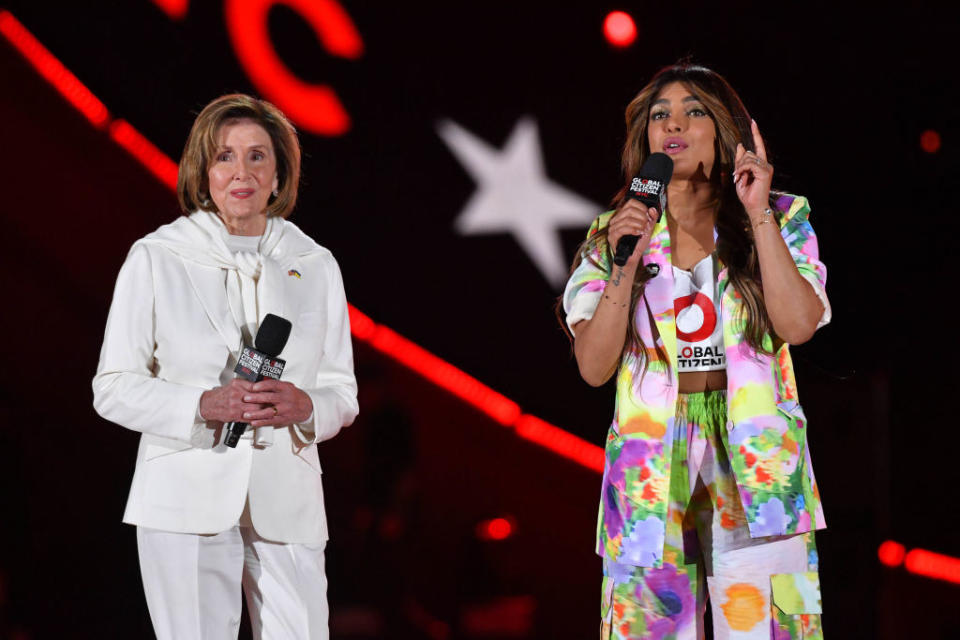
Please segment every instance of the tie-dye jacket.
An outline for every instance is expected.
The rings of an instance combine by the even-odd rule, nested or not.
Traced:
[[[659,266],[659,274],[647,282],[634,319],[648,355],[645,375],[637,376],[637,354],[626,353],[619,369],[614,417],[608,433],[598,528],[597,553],[617,563],[661,567],[662,560],[676,401],[678,393],[676,332],[669,232],[664,215],[654,229],[642,262]],[[806,419],[799,403],[788,345],[782,344],[773,356],[755,352],[742,337],[741,299],[722,267],[718,275],[719,303],[727,365],[729,455],[752,537],[802,533],[826,526],[807,446]],[[819,261],[817,239],[808,221],[809,207],[804,197],[785,195],[777,199],[777,210],[781,232],[800,273],[823,292],[827,268]],[[594,250],[592,256],[599,266],[584,258],[568,282],[563,299],[569,322],[574,322],[577,307],[581,312],[579,319],[592,316],[608,280],[610,265],[609,254]],[[588,238],[607,225],[613,212],[602,214],[590,227]],[[659,358],[653,344],[667,354],[670,364]],[[768,334],[763,340],[764,347],[772,352],[773,341]]]

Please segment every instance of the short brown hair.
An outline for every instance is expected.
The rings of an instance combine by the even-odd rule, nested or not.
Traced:
[[[266,211],[268,216],[288,217],[296,204],[300,174],[301,151],[295,127],[277,107],[266,101],[243,94],[228,94],[215,99],[200,112],[193,124],[180,160],[178,177],[177,194],[182,211],[186,216],[199,209],[216,213],[217,209],[209,195],[208,172],[209,164],[216,152],[218,144],[218,132],[223,125],[234,120],[250,120],[259,125],[267,132],[271,140],[277,160],[278,195],[269,200]]]

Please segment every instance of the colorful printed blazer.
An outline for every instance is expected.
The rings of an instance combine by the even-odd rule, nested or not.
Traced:
[[[646,283],[634,320],[647,352],[646,373],[639,377],[638,353],[625,353],[618,371],[615,412],[605,447],[606,458],[598,527],[597,553],[613,561],[642,567],[659,567],[662,563],[678,383],[676,330],[670,238],[665,215],[655,227],[642,263],[658,265],[660,272]],[[727,366],[728,417],[727,432],[731,462],[752,537],[797,534],[826,526],[807,445],[806,419],[799,403],[788,344],[781,344],[773,356],[755,352],[743,338],[742,302],[722,265],[718,277],[719,302]],[[816,236],[808,221],[809,205],[804,197],[785,195],[778,199],[776,208],[782,235],[800,273],[811,283],[829,310],[824,291],[827,270],[819,258]],[[568,325],[592,317],[610,274],[610,257],[603,242],[600,250],[592,250],[592,261],[584,258],[568,282],[563,299]],[[607,225],[614,212],[604,213],[591,225],[588,238]],[[774,340],[766,334],[762,345],[772,353]],[[667,362],[658,356],[654,344],[667,354]]]

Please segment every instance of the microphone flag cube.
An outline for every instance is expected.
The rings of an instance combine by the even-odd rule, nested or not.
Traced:
[[[260,375],[265,361],[268,360],[268,356],[264,353],[246,345],[244,345],[240,353],[237,364],[234,371],[238,376],[249,381],[254,382],[260,379]]]

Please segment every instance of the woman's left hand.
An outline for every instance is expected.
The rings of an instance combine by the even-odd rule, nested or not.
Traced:
[[[738,197],[750,217],[752,223],[756,224],[757,220],[762,212],[769,207],[769,197],[773,174],[773,166],[768,162],[765,148],[756,121],[751,121],[751,128],[755,151],[747,151],[741,143],[737,146],[733,178]]]
[[[284,426],[296,423],[302,423],[309,419],[313,410],[312,402],[309,396],[290,382],[269,379],[255,383],[248,394],[243,397],[244,402],[258,403],[265,406],[260,410],[247,412],[242,415],[252,427],[270,426]]]

